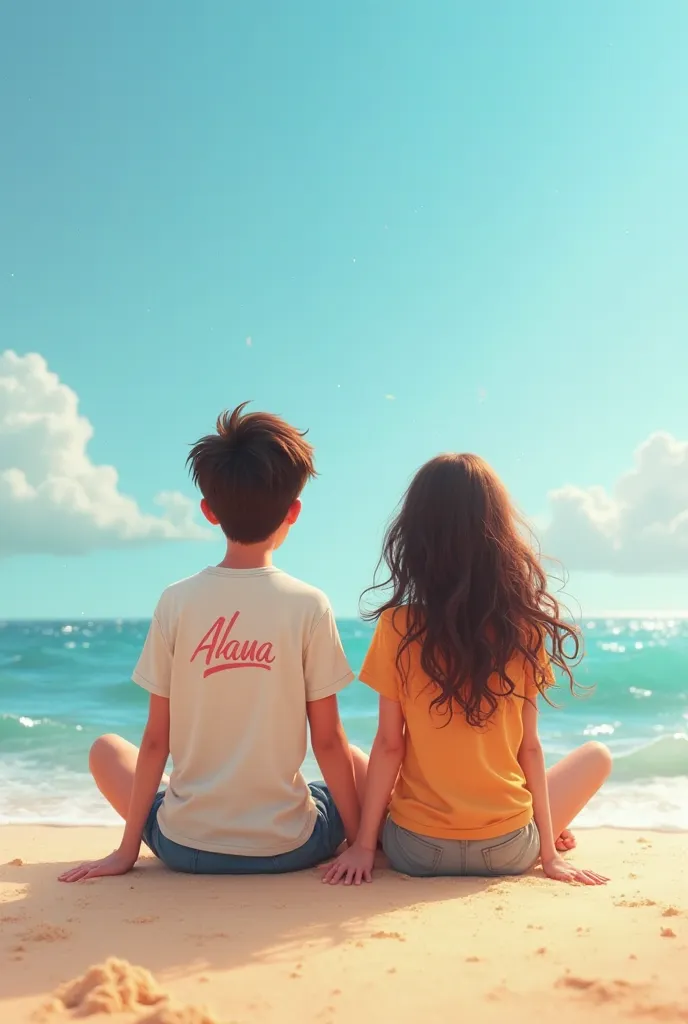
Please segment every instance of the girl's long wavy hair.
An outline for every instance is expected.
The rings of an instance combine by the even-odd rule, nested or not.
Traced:
[[[458,709],[472,727],[483,727],[496,710],[499,700],[512,695],[517,687],[510,674],[520,655],[532,673],[537,689],[546,696],[549,683],[543,651],[568,680],[572,693],[577,691],[571,668],[580,658],[581,636],[547,588],[548,579],[536,554],[523,535],[524,522],[515,512],[505,487],[484,460],[471,454],[445,454],[432,459],[418,471],[387,531],[378,570],[386,562],[389,577],[369,588],[363,596],[392,588],[391,597],[364,617],[375,620],[388,611],[405,610],[396,664],[404,684],[408,679],[410,645],[421,644],[421,667],[437,691],[430,705],[450,719]]]

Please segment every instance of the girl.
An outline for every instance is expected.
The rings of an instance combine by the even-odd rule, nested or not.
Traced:
[[[370,759],[359,837],[325,872],[325,883],[370,881],[381,822],[383,848],[393,868],[412,876],[457,875],[520,875],[540,860],[545,874],[554,880],[599,885],[608,878],[572,867],[556,852],[573,844],[566,828],[604,782],[612,766],[608,750],[599,744],[584,745],[546,773],[537,724],[537,696],[545,697],[554,682],[552,664],[564,673],[574,694],[576,689],[569,663],[577,660],[580,645],[577,629],[563,618],[557,601],[548,593],[546,575],[518,528],[521,524],[499,479],[483,460],[473,455],[446,454],[429,461],[416,475],[386,536],[383,552],[390,578],[376,589],[391,587],[391,595],[373,615],[378,624],[359,678],[380,694],[378,730]]]

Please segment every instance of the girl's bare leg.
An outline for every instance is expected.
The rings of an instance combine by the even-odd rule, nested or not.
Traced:
[[[563,853],[568,852],[576,848],[577,842],[575,835],[568,829],[563,829],[555,843],[557,851]]]
[[[129,807],[138,754],[138,748],[118,735],[110,734],[101,737],[92,744],[89,759],[89,766],[95,782],[101,792],[118,814],[125,820]],[[170,780],[164,775],[161,785],[166,786]]]
[[[549,770],[547,775],[550,805],[554,836],[558,837],[557,848],[563,851],[571,849],[575,846],[575,839],[567,828],[573,820],[602,786],[611,772],[612,760],[609,750],[603,744],[591,742],[577,749]]]

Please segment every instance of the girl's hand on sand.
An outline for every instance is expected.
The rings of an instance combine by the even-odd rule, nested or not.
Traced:
[[[542,862],[543,872],[551,879],[568,883],[577,883],[594,886],[606,884],[610,879],[592,872],[578,869],[568,864],[562,857],[556,856]]]
[[[100,877],[122,875],[131,871],[135,864],[137,858],[132,859],[130,855],[125,855],[118,850],[106,857],[95,861],[86,862],[75,868],[70,869],[58,877],[60,881],[70,883]]]
[[[335,885],[342,882],[346,885],[360,885],[363,881],[372,883],[372,873],[376,851],[363,848],[354,843],[351,847],[347,848],[332,864],[327,867],[322,880],[324,884]]]

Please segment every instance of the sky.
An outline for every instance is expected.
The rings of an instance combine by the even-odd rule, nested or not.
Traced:
[[[281,567],[327,590],[338,616],[352,616],[377,562],[384,525],[417,467],[440,450],[476,450],[500,472],[518,505],[536,524],[547,552],[562,559],[570,573],[566,594],[586,615],[606,610],[675,610],[688,607],[688,323],[686,182],[688,178],[688,4],[673,0],[657,5],[585,0],[576,4],[376,0],[227,3],[222,1],[25,2],[4,7],[0,27],[2,157],[0,177],[0,618],[149,616],[163,587],[223,557],[221,538],[204,533],[184,463],[191,443],[211,429],[219,411],[248,399],[310,431],[320,475],[304,494],[304,513],[279,557]]]

